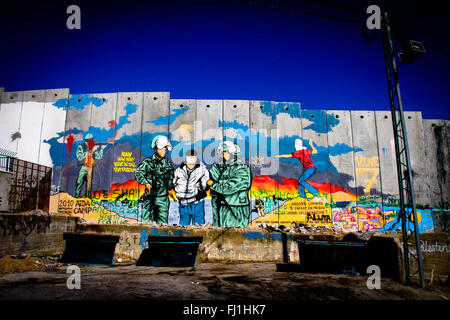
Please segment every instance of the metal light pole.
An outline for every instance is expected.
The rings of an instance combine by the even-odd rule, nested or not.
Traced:
[[[411,284],[411,278],[417,273],[419,273],[421,287],[424,288],[424,279],[417,218],[414,194],[414,188],[407,140],[406,125],[404,119],[399,83],[399,79],[396,61],[391,34],[389,17],[388,13],[383,13],[381,21],[382,23],[382,38],[389,92],[390,105],[393,124],[396,158],[399,187],[400,205],[400,215],[402,223],[404,263],[407,284]],[[418,265],[418,271],[411,275],[409,260],[410,257],[416,258]],[[413,235],[415,236],[416,254],[410,251],[408,242]],[[409,234],[408,220],[413,222],[413,230]]]

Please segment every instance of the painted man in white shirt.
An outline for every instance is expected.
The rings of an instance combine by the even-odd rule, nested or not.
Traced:
[[[205,224],[204,202],[203,200],[206,195],[207,183],[209,179],[209,173],[205,165],[198,160],[196,151],[192,149],[186,152],[186,161],[177,168],[174,173],[173,185],[177,198],[179,201],[180,225],[199,224]]]

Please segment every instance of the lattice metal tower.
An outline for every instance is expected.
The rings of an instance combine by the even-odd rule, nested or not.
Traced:
[[[420,284],[423,289],[424,285],[424,280],[421,251],[419,237],[417,217],[414,194],[414,188],[407,140],[406,125],[404,120],[404,116],[399,84],[399,79],[391,32],[389,17],[389,13],[383,13],[381,21],[382,23],[382,37],[389,93],[391,111],[393,126],[396,156],[397,170],[399,186],[400,208],[399,214],[401,218],[402,225],[404,264],[407,284],[411,284],[411,278],[419,272]],[[411,275],[410,266],[410,257],[416,258],[418,266],[418,271]],[[416,253],[412,252],[408,243],[414,235],[415,241]]]

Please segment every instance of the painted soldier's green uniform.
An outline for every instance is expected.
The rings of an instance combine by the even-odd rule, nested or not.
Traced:
[[[155,153],[152,157],[144,159],[139,165],[136,170],[135,175],[137,182],[144,185],[148,184],[152,185],[151,192],[146,189],[143,199],[142,217],[142,221],[146,222],[151,221],[158,223],[168,223],[169,203],[168,194],[168,190],[172,188],[174,173],[174,169],[172,163],[167,158],[159,159]]]
[[[211,185],[211,189],[213,212],[213,225],[221,227],[248,227],[249,217],[250,213],[249,206],[249,198],[248,194],[251,184],[251,173],[250,168],[239,159],[235,159],[228,163],[224,163],[214,164],[210,170],[210,178],[215,182]]]
[[[78,161],[82,161],[84,162],[80,169],[76,183],[76,190],[75,197],[80,198],[84,182],[86,182],[86,196],[89,197],[91,196],[92,186],[93,172],[93,168],[96,164],[94,159],[98,160],[103,158],[103,148],[98,149],[94,151],[93,148],[94,144],[92,140],[94,136],[89,132],[85,137],[85,142],[77,147],[76,156]],[[91,143],[87,142],[91,140]]]

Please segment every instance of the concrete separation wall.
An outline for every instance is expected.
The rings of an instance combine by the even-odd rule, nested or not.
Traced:
[[[68,89],[3,92],[0,107],[0,147],[18,153],[17,157],[51,166],[53,170],[50,212],[82,218],[91,223],[106,224],[133,224],[146,221],[145,186],[137,182],[135,172],[144,159],[152,156],[154,151],[150,146],[154,137],[161,135],[167,136],[174,148],[166,156],[169,164],[175,169],[183,163],[186,150],[195,149],[201,162],[210,170],[221,161],[217,148],[221,140],[231,141],[240,147],[239,159],[243,164],[239,168],[243,181],[248,181],[247,171],[251,172],[250,185],[239,191],[231,188],[231,194],[244,191],[240,201],[248,206],[230,226],[256,226],[263,223],[289,225],[293,222],[318,226],[337,226],[347,231],[394,231],[400,227],[398,189],[392,125],[390,111],[343,111],[303,109],[300,102],[279,102],[273,101],[170,99],[170,92],[125,92],[69,95]],[[445,120],[423,120],[421,112],[405,112],[418,215],[419,232],[448,231],[450,193],[449,122]],[[217,198],[214,193],[209,191],[203,203],[205,223],[218,225],[220,206],[215,206]],[[170,189],[168,195],[168,225],[180,224],[179,194]]]

